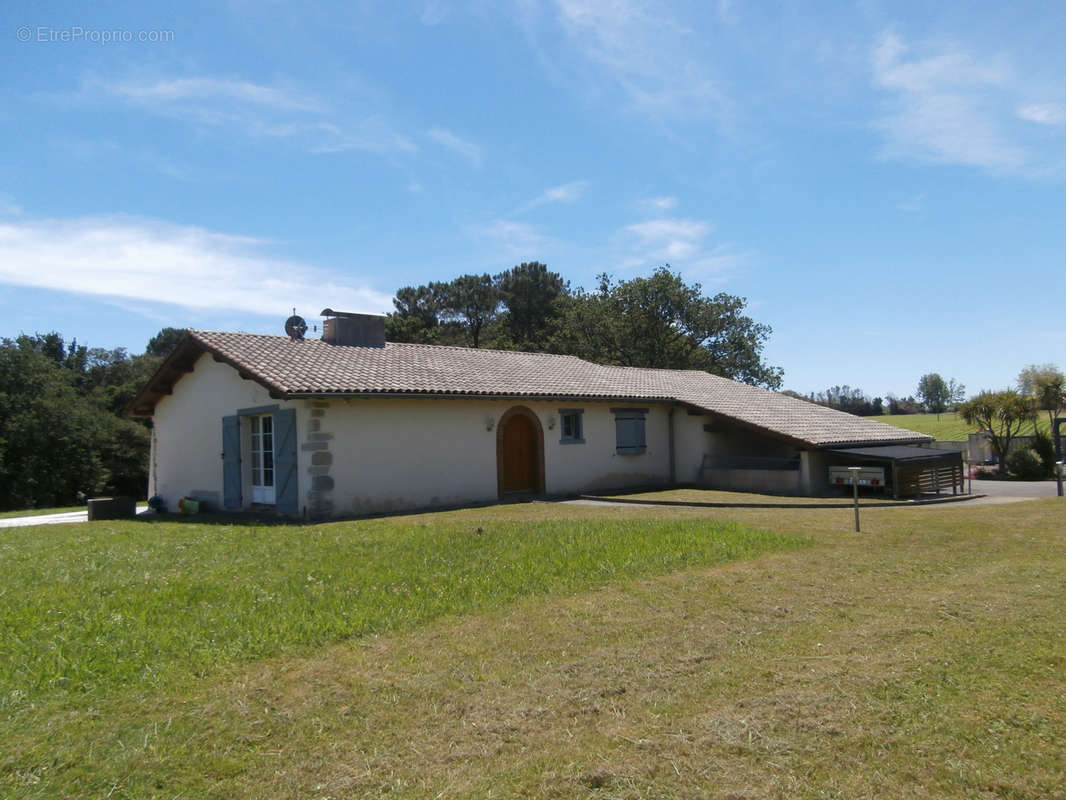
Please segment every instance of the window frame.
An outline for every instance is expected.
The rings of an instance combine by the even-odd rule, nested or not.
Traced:
[[[560,444],[584,444],[586,440],[584,437],[583,409],[571,408],[567,408],[558,410],[560,422]],[[567,435],[565,417],[575,417],[576,425],[576,431],[574,435]]]

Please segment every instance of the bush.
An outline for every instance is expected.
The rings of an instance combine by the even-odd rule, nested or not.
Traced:
[[[1039,453],[1032,449],[1023,449],[1012,452],[1007,459],[1007,469],[1018,478],[1024,480],[1040,480],[1047,476],[1043,461]]]
[[[1056,457],[1054,445],[1052,438],[1049,434],[1039,431],[1033,439],[1032,444],[1032,449],[1038,454],[1045,468],[1045,476],[1054,476]]]

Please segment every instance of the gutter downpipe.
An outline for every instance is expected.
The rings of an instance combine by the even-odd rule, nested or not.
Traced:
[[[671,486],[676,486],[676,464],[675,443],[674,420],[674,413],[676,408],[676,404],[669,406],[668,415],[668,438],[669,460],[669,481]]]

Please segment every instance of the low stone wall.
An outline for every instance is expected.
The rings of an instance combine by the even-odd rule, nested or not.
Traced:
[[[782,494],[800,494],[800,470],[744,469],[706,468],[702,475],[704,485],[709,488],[733,491],[746,491]]]

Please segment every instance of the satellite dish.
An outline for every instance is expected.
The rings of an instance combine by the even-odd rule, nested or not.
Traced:
[[[294,313],[285,322],[284,329],[286,334],[294,341],[303,339],[308,327],[304,319]]]

